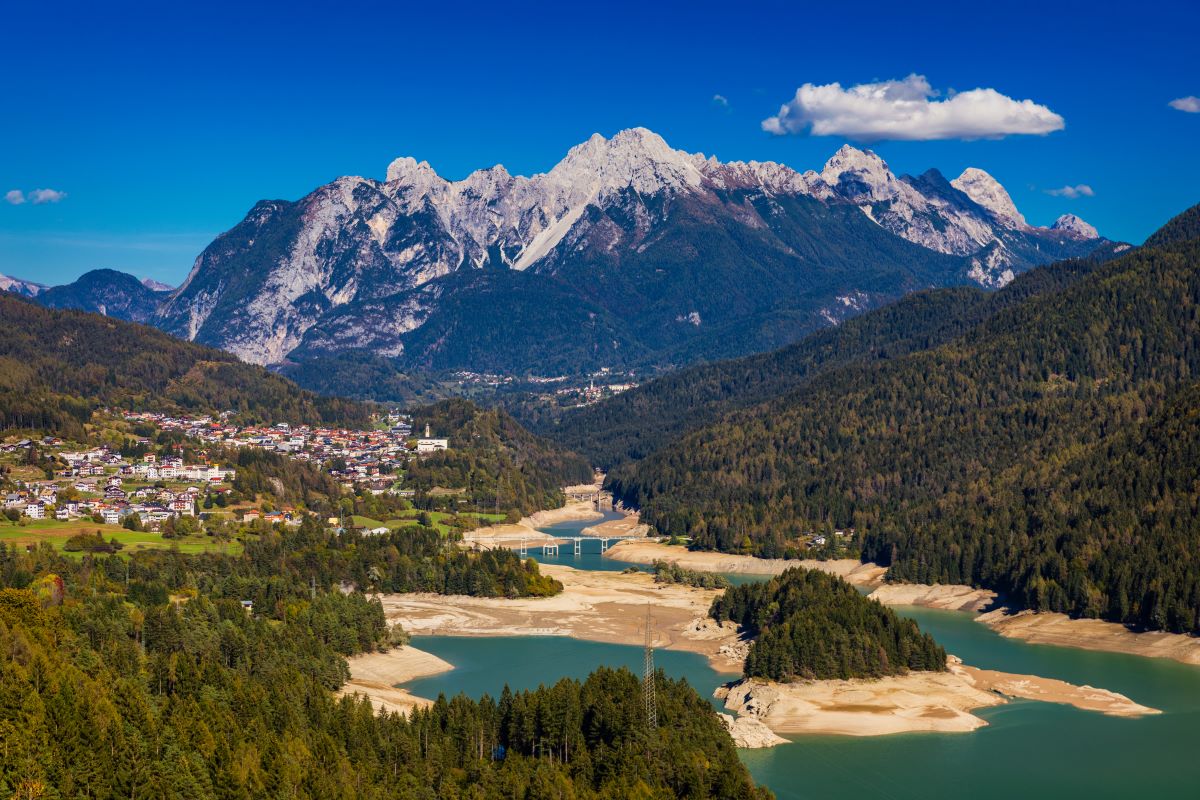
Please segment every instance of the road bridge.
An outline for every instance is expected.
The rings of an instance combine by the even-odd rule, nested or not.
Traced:
[[[571,542],[574,556],[583,555],[583,542],[598,542],[600,547],[599,552],[603,555],[615,542],[632,539],[645,539],[642,535],[625,534],[608,536],[558,536],[551,538],[511,537],[494,538],[490,546],[477,537],[472,543],[478,548],[491,549],[498,547],[506,547],[517,551],[522,558],[527,557],[530,550],[541,551],[543,555],[559,555],[561,546]]]

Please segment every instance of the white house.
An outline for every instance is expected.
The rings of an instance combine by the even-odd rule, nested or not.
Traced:
[[[194,502],[186,498],[180,499],[176,499],[171,502],[169,506],[170,510],[182,516],[194,516]]]
[[[448,439],[442,438],[419,438],[417,445],[417,453],[421,454],[447,450],[448,448]]]
[[[25,505],[24,514],[31,519],[39,520],[45,518],[45,508],[41,503],[36,502]]]

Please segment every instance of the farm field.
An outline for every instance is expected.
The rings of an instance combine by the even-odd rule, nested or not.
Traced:
[[[106,540],[114,539],[124,545],[121,555],[148,549],[170,549],[174,546],[184,553],[223,552],[231,554],[241,553],[242,545],[239,541],[220,542],[206,535],[198,535],[175,539],[165,539],[157,532],[134,532],[119,526],[100,524],[87,520],[58,521],[54,520],[38,520],[23,526],[12,524],[0,524],[0,544],[22,546],[47,542],[57,550],[71,556],[82,556],[84,552],[64,552],[63,547],[71,537],[81,533],[94,533],[99,531]]]

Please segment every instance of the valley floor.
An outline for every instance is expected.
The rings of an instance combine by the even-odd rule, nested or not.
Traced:
[[[562,636],[619,644],[640,644],[643,640],[647,607],[651,609],[655,647],[691,651],[705,656],[717,672],[740,673],[745,647],[731,623],[721,627],[706,616],[712,601],[720,592],[673,584],[657,584],[651,574],[576,570],[566,566],[543,564],[540,571],[564,583],[564,592],[550,598],[487,598],[425,594],[382,595],[381,599],[389,623],[400,623],[407,632],[417,635],[484,636]]]

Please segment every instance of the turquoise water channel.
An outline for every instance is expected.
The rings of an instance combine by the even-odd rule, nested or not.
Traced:
[[[1163,660],[1028,644],[998,636],[967,613],[900,607],[895,610],[916,620],[952,653],[979,667],[1044,676],[1114,690],[1165,713],[1139,719],[1116,718],[1046,703],[1019,701],[977,711],[990,725],[970,734],[907,734],[877,737],[802,736],[773,749],[742,751],[742,758],[758,781],[770,787],[779,798],[1004,798],[1200,798],[1200,668]],[[470,638],[458,637],[415,637],[414,644],[456,665],[453,671],[403,684],[419,696],[498,694],[506,683],[515,689],[533,688],[566,676],[583,678],[598,665],[625,666],[639,673],[643,657],[640,647],[596,643],[557,637]],[[672,676],[686,678],[704,697],[733,676],[716,673],[702,656],[659,649],[655,662]],[[579,558],[565,545],[558,555],[538,559],[587,569],[622,570],[629,566],[601,556],[598,543],[587,542]],[[545,532],[569,535],[595,522],[569,522],[544,528]],[[740,582],[756,578],[728,576]]]

